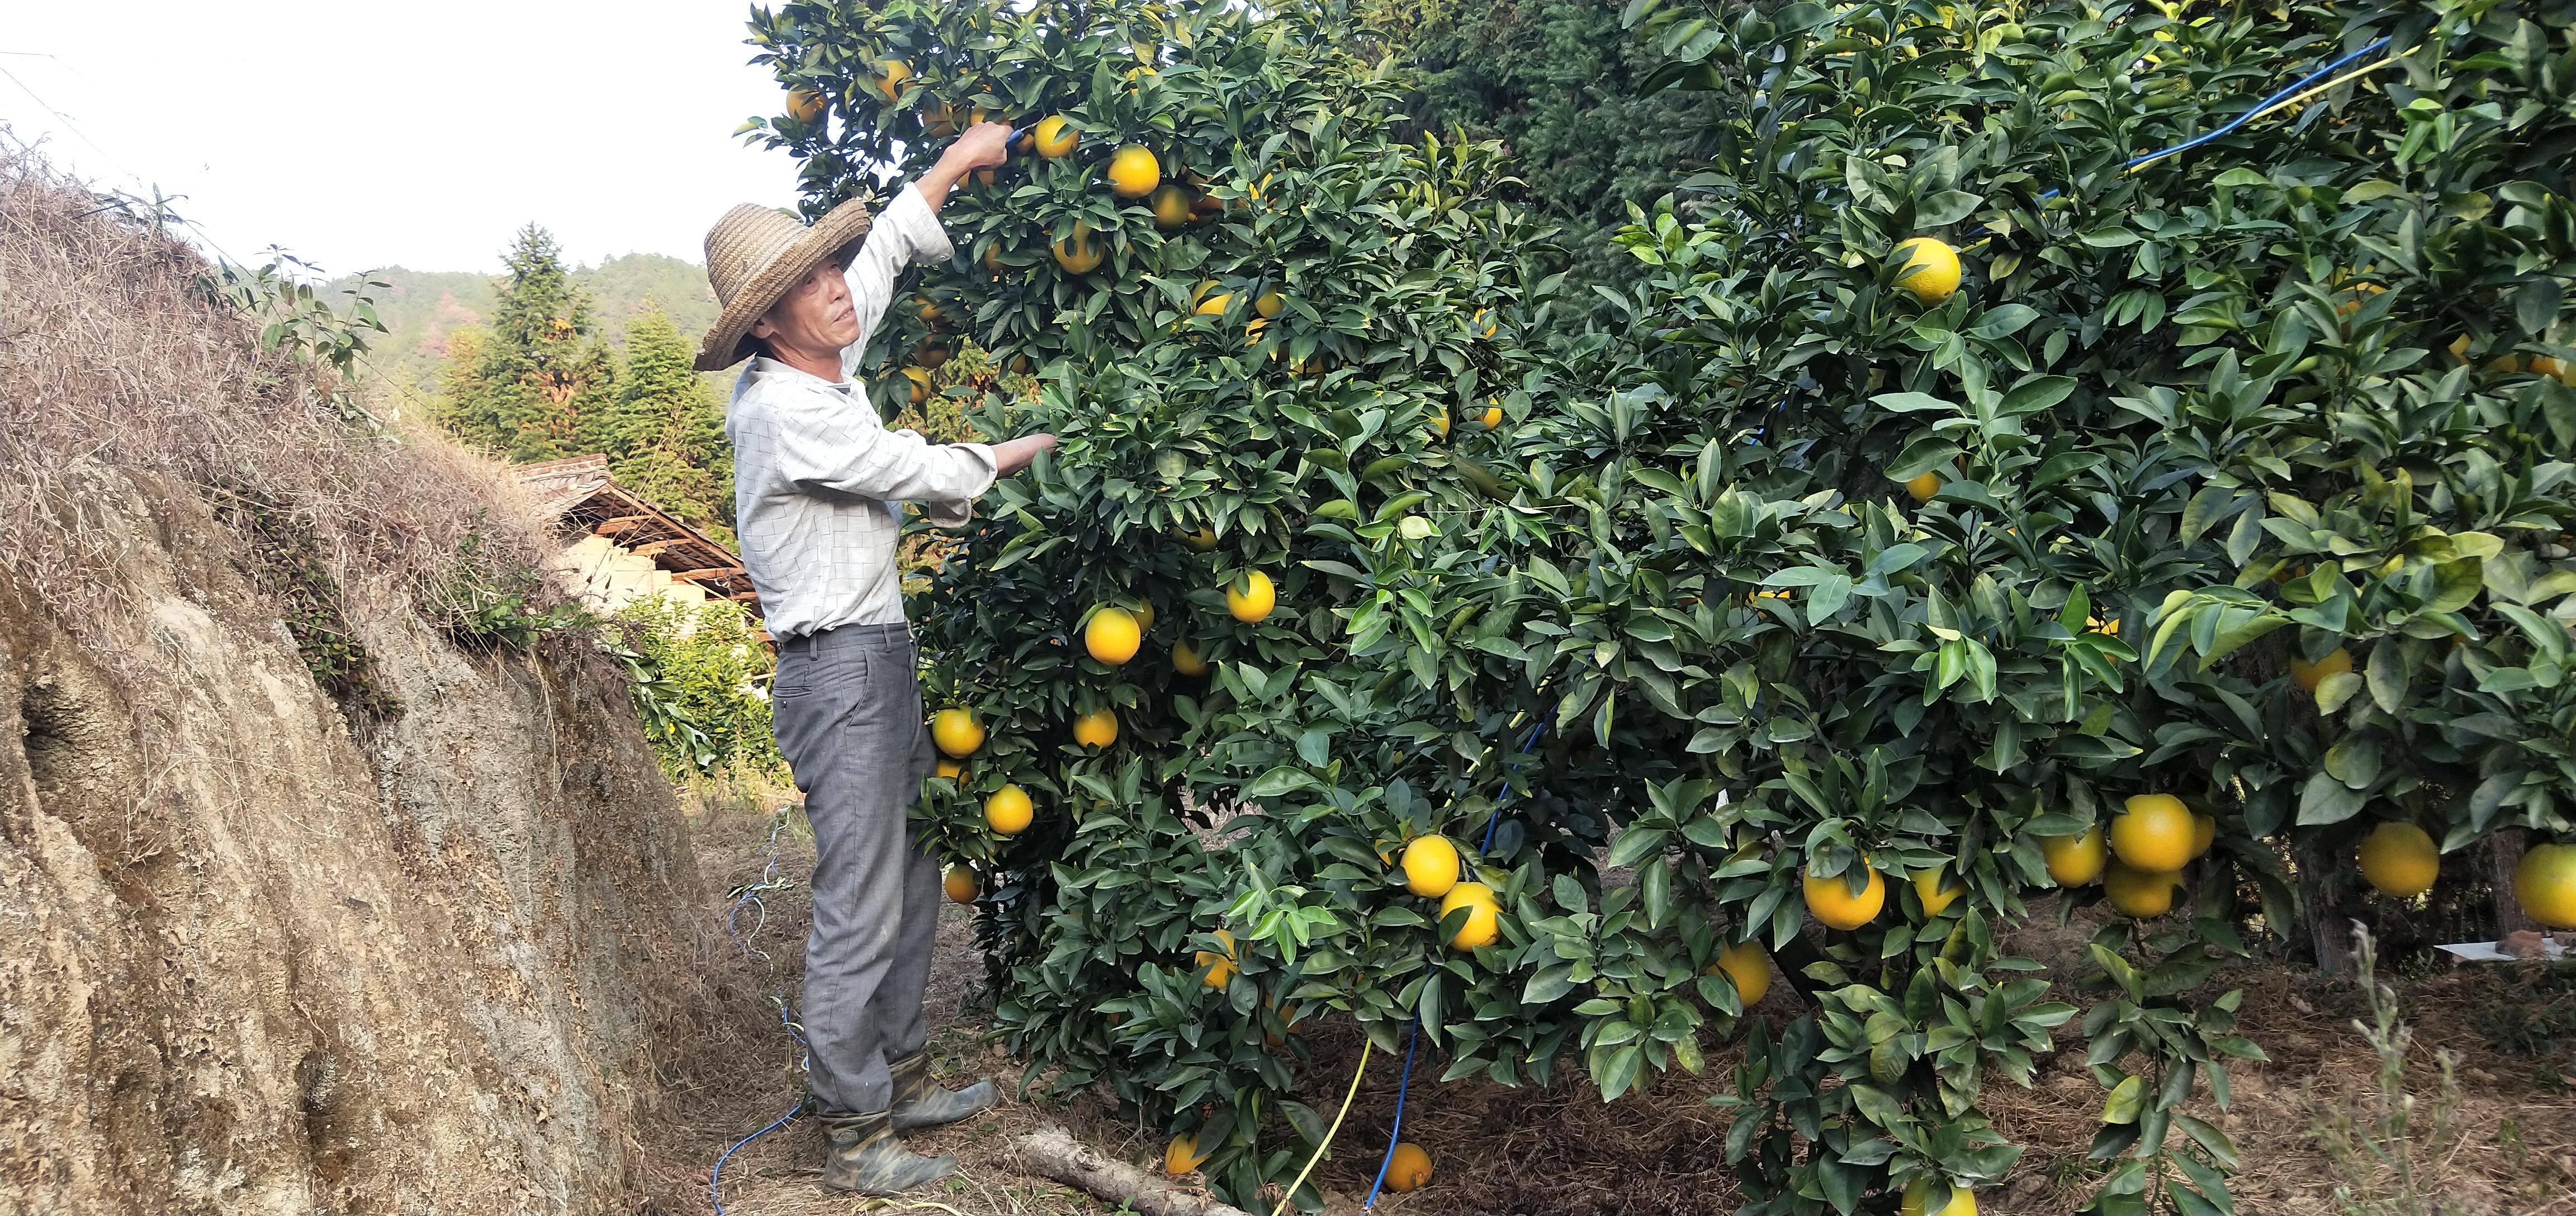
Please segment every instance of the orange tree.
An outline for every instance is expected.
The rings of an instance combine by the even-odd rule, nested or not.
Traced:
[[[1414,836],[1475,833],[1501,790],[1510,724],[1540,708],[1511,604],[1539,598],[1522,558],[1552,548],[1559,523],[1511,497],[1491,455],[1529,414],[1537,359],[1519,335],[1548,325],[1550,282],[1534,281],[1522,260],[1548,238],[1494,195],[1508,183],[1493,146],[1390,138],[1396,82],[1344,48],[1348,14],[1329,6],[893,3],[787,5],[756,20],[755,36],[788,92],[788,113],[760,123],[762,135],[804,157],[812,209],[908,175],[936,153],[940,134],[981,112],[1025,128],[1023,153],[946,204],[957,264],[926,273],[883,339],[888,391],[961,335],[1041,380],[1036,401],[980,395],[968,415],[987,434],[1052,429],[1063,444],[1029,476],[996,487],[917,608],[936,704],[973,710],[985,733],[923,811],[943,851],[977,870],[1004,1031],[1061,1088],[1103,1081],[1191,1142],[1214,1186],[1245,1204],[1300,1165],[1323,1126],[1295,1093],[1299,1022],[1344,1011],[1391,1044],[1417,1008],[1441,1038],[1505,1076],[1545,1069],[1575,1021],[1566,988],[1532,994],[1500,958],[1444,950],[1440,905],[1394,885],[1398,851]],[[1555,786],[1555,819],[1515,819],[1495,841],[1485,876],[1509,897],[1604,841],[1608,824],[1577,787]],[[1448,938],[1481,915],[1457,909]]]
[[[1689,211],[1640,217],[1624,332],[1572,331],[1522,253],[1545,238],[1499,202],[1493,149],[1387,138],[1395,75],[1349,57],[1332,8],[929,4],[790,4],[755,25],[790,100],[765,135],[805,157],[813,207],[892,181],[977,108],[1031,127],[1032,153],[948,205],[960,262],[926,277],[885,338],[886,364],[935,362],[962,335],[1041,378],[1039,399],[970,402],[988,434],[1045,426],[1066,437],[1054,460],[997,490],[918,610],[940,699],[976,711],[988,733],[923,810],[944,850],[978,868],[1004,1032],[1057,1085],[1113,1084],[1239,1203],[1295,1171],[1322,1128],[1299,1091],[1297,1021],[1348,1014],[1388,1047],[1416,1015],[1451,1076],[1546,1080],[1570,1053],[1607,1099],[1704,1064],[1704,1039],[1748,1032],[1729,1146],[1755,1211],[1933,1210],[2017,1158],[1981,1111],[1988,1082],[2020,1083],[2078,1015],[2104,1103],[2098,1209],[2224,1211],[2233,1146],[2189,1104],[2225,1100],[2236,998],[2200,990],[2257,926],[2281,926],[2370,823],[2407,819],[2454,848],[2504,824],[2567,832],[2571,473],[2576,407],[2565,384],[2567,10],[2448,4],[2257,9],[1630,4],[1682,83],[1722,94],[1719,152]],[[2187,153],[2123,172],[2124,161],[2212,130],[2291,77],[2387,36],[2399,62]],[[2111,904],[2083,975],[2048,976],[1996,934],[2061,883],[2061,909]],[[1743,1009],[1772,950],[1806,1007],[1776,1027]]]
[[[1627,748],[1670,757],[1736,797],[1637,815],[1609,859],[1670,868],[1712,918],[1778,948],[1812,990],[1813,1010],[1749,1041],[1728,1145],[1755,1212],[1941,1209],[1949,1189],[1998,1179],[2018,1155],[1980,1112],[1987,1081],[2022,1081],[2075,1008],[2103,1099],[2093,1211],[2226,1212],[2233,1144],[2190,1104],[2228,1099],[2228,1060],[2260,1054],[2232,1025],[2238,996],[2202,988],[2257,928],[2285,931],[2375,823],[2409,824],[2454,849],[2504,825],[2569,832],[2576,708],[2569,675],[2576,425],[2564,291],[2576,237],[2568,180],[2571,8],[2474,3],[2247,6],[1664,5],[1638,0],[1627,11],[1675,56],[1662,77],[1729,100],[1698,206],[1642,218],[1621,240],[1659,275],[1630,294],[1637,339],[1581,379],[1622,385],[1641,413],[1617,442],[1577,409],[1529,429],[1536,450],[1581,445],[1639,463],[1588,588],[1548,616],[1620,656],[1600,666],[1601,706],[1634,705]],[[1998,949],[1994,929],[2061,884],[2064,908],[2110,903],[2084,974],[2052,977]],[[2298,76],[2358,51],[2343,66],[2375,69],[2185,153],[2134,163],[2237,118]]]

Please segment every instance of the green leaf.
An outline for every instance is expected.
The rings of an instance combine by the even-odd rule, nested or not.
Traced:
[[[2112,1090],[2102,1110],[2101,1121],[2107,1124],[2131,1124],[2137,1121],[2144,1107],[2147,1095],[2146,1079],[2142,1076],[2129,1076]]]
[[[2359,791],[2349,787],[2327,772],[2319,771],[2311,776],[2302,790],[2296,823],[2303,826],[2316,826],[2340,823],[2358,813],[2365,803],[2365,796]]]

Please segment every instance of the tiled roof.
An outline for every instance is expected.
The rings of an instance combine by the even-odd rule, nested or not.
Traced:
[[[713,598],[741,603],[757,618],[762,609],[738,554],[702,532],[618,486],[603,455],[589,455],[518,466],[515,471],[520,484],[534,494],[561,534],[603,536],[638,556],[647,557],[676,580],[698,585]]]

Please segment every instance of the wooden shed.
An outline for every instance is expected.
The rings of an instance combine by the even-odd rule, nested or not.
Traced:
[[[661,595],[686,601],[720,600],[742,604],[757,620],[762,609],[739,555],[724,544],[617,485],[604,455],[588,455],[520,466],[515,470],[520,484],[536,497],[555,526],[562,545],[555,568],[573,584],[575,592],[610,613],[646,595]]]

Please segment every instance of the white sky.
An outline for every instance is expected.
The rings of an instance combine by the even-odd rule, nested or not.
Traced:
[[[431,4],[352,0],[125,0],[102,6],[67,0],[0,0],[0,119],[59,167],[113,189],[186,195],[173,209],[239,260],[276,243],[336,274],[384,266],[498,272],[500,253],[516,229],[531,220],[550,228],[577,262],[644,250],[699,260],[704,229],[735,202],[793,203],[795,162],[784,152],[747,147],[730,134],[747,116],[776,112],[781,94],[765,70],[749,66],[743,0],[443,0]]]

